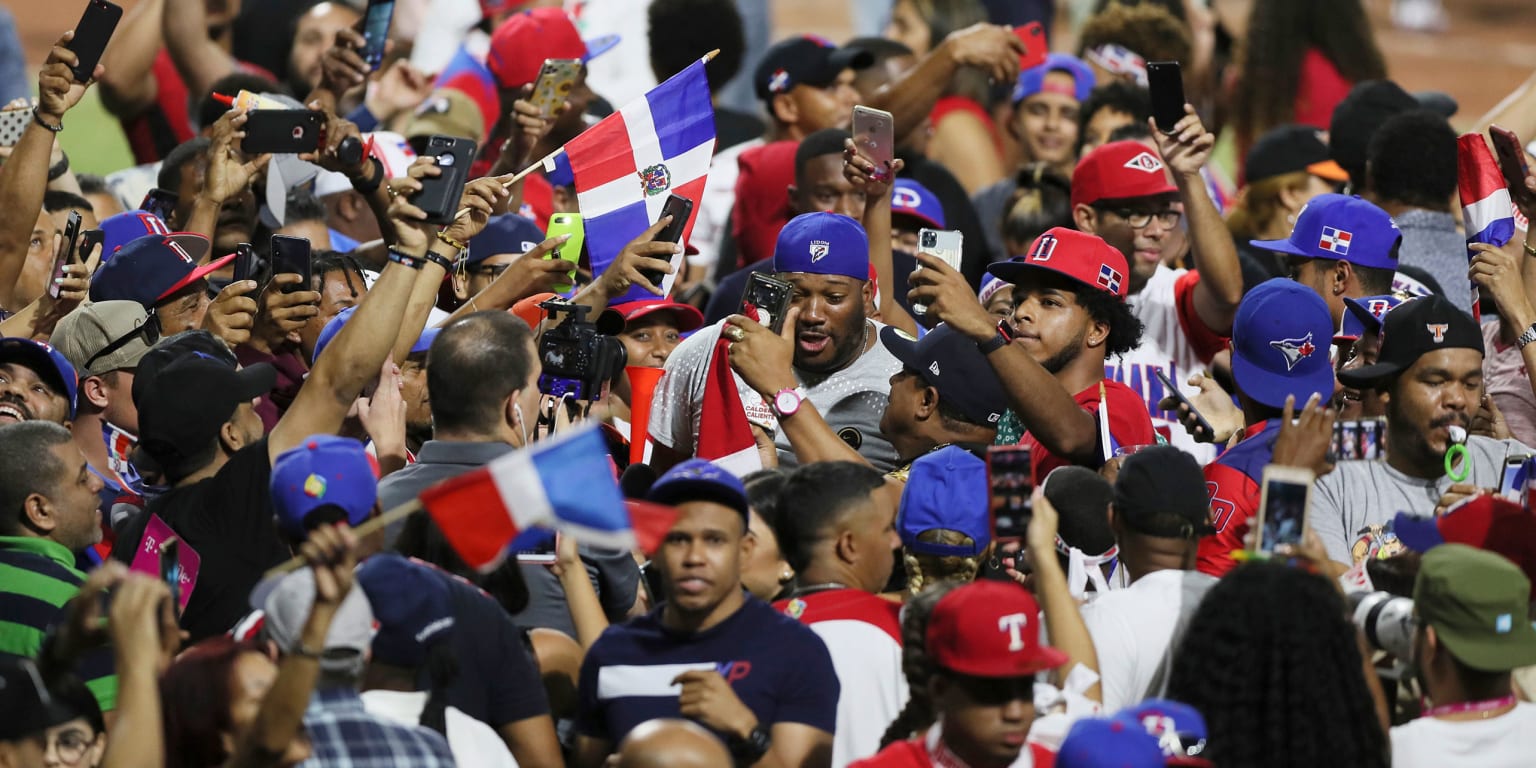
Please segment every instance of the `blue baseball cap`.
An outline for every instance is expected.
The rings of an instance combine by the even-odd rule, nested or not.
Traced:
[[[1054,765],[1058,768],[1163,768],[1166,764],[1163,752],[1157,740],[1138,724],[1116,719],[1086,718],[1076,722],[1069,731],[1057,754]]]
[[[868,281],[870,271],[868,235],[858,222],[845,215],[827,212],[813,212],[797,216],[784,225],[777,239],[773,259],[774,271],[846,276],[859,281]]]
[[[71,420],[75,417],[78,377],[75,369],[64,355],[49,344],[22,337],[0,338],[0,363],[18,363],[32,370],[58,394],[64,396],[68,403],[68,415]]]
[[[368,519],[377,500],[377,475],[363,445],[357,440],[330,435],[312,435],[301,444],[282,453],[273,463],[270,480],[272,502],[280,530],[291,539],[301,540],[308,536],[304,518],[321,505],[334,505],[344,510],[349,524],[355,527]]]
[[[209,249],[208,240],[199,235],[154,235],[142,236],[126,244],[99,268],[91,280],[89,296],[92,301],[127,300],[136,301],[148,309],[229,263],[236,257],[233,253],[199,266],[199,262]],[[197,247],[188,249],[188,242]]]
[[[934,193],[919,182],[905,178],[898,178],[892,189],[892,215],[906,215],[917,219],[927,226],[940,229],[945,228],[945,218],[942,205]]]
[[[425,664],[430,650],[434,645],[451,637],[456,623],[452,610],[450,589],[444,575],[431,566],[408,559],[395,552],[383,552],[368,558],[358,567],[355,578],[373,606],[374,617],[379,626],[372,640],[371,652],[375,660],[398,667],[416,668]]]
[[[1376,295],[1359,299],[1347,298],[1343,300],[1347,310],[1343,317],[1340,332],[1334,336],[1334,343],[1352,342],[1368,334],[1375,335],[1379,334],[1382,324],[1382,319],[1387,312],[1404,301],[1402,297],[1391,295]]]
[[[1079,102],[1086,102],[1095,84],[1095,77],[1092,71],[1082,60],[1068,54],[1052,53],[1047,56],[1044,64],[1021,71],[1011,99],[1012,103],[1016,105],[1025,99],[1038,93],[1043,90],[1046,75],[1054,71],[1064,72],[1072,77],[1074,81],[1073,97]]]
[[[1253,288],[1242,300],[1233,323],[1232,346],[1232,374],[1239,389],[1255,401],[1274,408],[1282,408],[1287,396],[1294,395],[1298,408],[1315,392],[1327,398],[1334,391],[1334,374],[1328,351],[1333,329],[1331,315],[1324,300],[1312,289],[1285,278],[1273,278]]]
[[[914,553],[938,556],[976,557],[991,543],[991,517],[986,465],[982,460],[959,446],[950,445],[925,455],[912,462],[898,508],[897,527],[903,546]],[[972,545],[954,545],[919,541],[920,534],[933,529],[945,529],[960,532],[972,539]]]
[[[343,309],[327,322],[316,339],[312,356],[311,365],[317,362],[322,352],[332,341],[357,310],[357,305]],[[440,331],[438,327],[426,327],[413,344],[408,354],[415,354],[427,352]]]
[[[201,260],[208,250],[208,241],[195,234],[187,233],[172,233],[166,223],[154,214],[144,210],[135,209],[116,214],[101,221],[99,227],[103,234],[101,260],[104,265],[120,249],[129,242],[148,235],[168,235],[176,239],[197,260]]]
[[[544,232],[530,219],[512,213],[491,218],[483,230],[468,241],[467,263],[474,264],[499,254],[522,254],[530,251],[545,239]]]
[[[940,399],[958,410],[975,424],[995,428],[1007,406],[1006,393],[994,369],[977,346],[944,323],[940,323],[920,339],[913,339],[892,325],[881,328],[880,337],[888,351],[929,385],[938,389]]]
[[[1204,756],[1208,738],[1208,729],[1204,718],[1194,707],[1180,702],[1158,698],[1150,698],[1117,712],[1112,719],[1141,727],[1158,742],[1168,766],[1210,766],[1210,760]]]
[[[691,501],[705,501],[717,503],[735,509],[745,521],[749,514],[749,505],[742,481],[728,471],[705,460],[695,458],[681,462],[658,478],[646,494],[646,500],[662,504],[675,505]]]
[[[1386,211],[1360,197],[1329,193],[1315,197],[1307,203],[1299,214],[1289,237],[1281,240],[1251,240],[1250,244],[1258,248],[1313,259],[1341,259],[1362,267],[1397,270],[1398,262],[1395,247],[1401,239],[1401,232]]]

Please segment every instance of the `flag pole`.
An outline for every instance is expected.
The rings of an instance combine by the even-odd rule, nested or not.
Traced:
[[[392,508],[352,529],[353,534],[359,538],[368,536],[395,522],[399,521],[424,508],[418,497]],[[291,572],[305,565],[303,556],[295,556],[289,560],[268,570],[263,576],[263,580]]]

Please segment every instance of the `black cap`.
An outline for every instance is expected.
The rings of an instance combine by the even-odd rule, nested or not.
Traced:
[[[941,323],[917,341],[890,325],[883,328],[880,335],[885,347],[908,369],[916,373],[929,385],[938,389],[941,401],[955,408],[976,424],[995,428],[1007,406],[1006,394],[995,371],[974,342]]]
[[[238,370],[223,361],[192,352],[157,369],[135,399],[139,416],[139,449],[169,475],[175,476],[195,467],[186,466],[189,461],[198,458],[217,437],[220,429],[231,417],[239,404],[270,392],[275,382],[275,369],[265,363]],[[142,367],[134,384],[145,380]]]
[[[1115,515],[1130,529],[1150,536],[1162,538],[1196,539],[1215,531],[1210,524],[1210,505],[1204,476],[1198,463],[1193,457],[1175,447],[1159,445],[1145,448],[1126,457],[1121,466],[1114,487]]]
[[[1352,181],[1359,184],[1365,168],[1369,141],[1381,124],[1394,115],[1419,108],[1419,102],[1396,84],[1388,80],[1372,80],[1357,83],[1333,111],[1329,131],[1330,156],[1350,174]]]
[[[149,381],[153,380],[160,369],[185,356],[194,355],[223,362],[230,368],[238,368],[238,362],[232,351],[222,340],[205,330],[193,330],[160,339],[141,359],[137,367],[132,393],[135,404],[141,399]]]
[[[1369,388],[1398,375],[1413,365],[1421,356],[1441,349],[1464,348],[1485,352],[1481,330],[1471,317],[1442,296],[1433,295],[1403,302],[1384,316],[1381,333],[1381,346],[1377,363],[1359,368],[1341,371],[1337,375],[1340,381],[1347,386],[1358,389]]]
[[[802,35],[783,40],[770,47],[754,71],[754,85],[758,97],[766,101],[778,94],[787,92],[797,84],[823,88],[834,83],[841,72],[846,69],[860,70],[872,65],[875,59],[870,52],[856,47],[839,47],[830,41],[814,35]]]
[[[0,661],[0,741],[14,741],[33,736],[41,737],[46,730],[74,719],[77,715],[63,701],[52,696],[44,683],[35,663],[31,659],[4,656]]]
[[[1059,517],[1058,536],[1061,544],[1078,549],[1091,556],[1100,556],[1115,547],[1115,538],[1108,522],[1107,510],[1114,500],[1114,490],[1110,483],[1095,471],[1079,466],[1062,466],[1050,472],[1043,483],[1045,497],[1057,509]]]
[[[1321,131],[1314,127],[1296,124],[1278,126],[1263,134],[1249,151],[1244,167],[1246,179],[1250,183],[1304,170],[1329,181],[1340,182],[1347,181],[1348,177],[1342,168],[1329,157],[1329,149]]]

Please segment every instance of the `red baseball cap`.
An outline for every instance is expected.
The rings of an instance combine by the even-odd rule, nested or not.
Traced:
[[[585,62],[611,48],[619,41],[611,36],[593,40],[591,44],[583,40],[571,18],[560,7],[541,7],[518,13],[508,18],[498,26],[492,36],[486,63],[501,88],[517,88],[535,81],[546,59],[578,59]]]
[[[685,333],[698,329],[704,324],[704,318],[698,309],[690,305],[669,300],[670,299],[643,299],[610,305],[610,309],[620,314],[626,323],[660,312],[668,312],[673,315],[679,331]]]
[[[1459,543],[1496,553],[1510,560],[1536,582],[1536,514],[1514,501],[1493,494],[1480,494],[1452,507],[1443,514],[1433,517],[1420,517],[1399,511],[1392,522],[1392,531],[1405,546],[1414,551],[1423,553],[1442,543]]]
[[[1071,181],[1071,203],[1074,207],[1080,204],[1092,204],[1101,200],[1121,200],[1172,194],[1177,191],[1163,163],[1155,150],[1142,142],[1134,140],[1122,140],[1101,145],[1083,157],[1074,170]]]
[[[1128,268],[1125,256],[1118,250],[1097,236],[1061,227],[1055,227],[1040,235],[1033,243],[1025,256],[988,265],[988,273],[1009,283],[1017,283],[1033,269],[1049,270],[1123,299],[1128,293]]]
[[[957,588],[940,599],[932,611],[926,633],[927,652],[938,666],[953,672],[974,677],[997,678],[1022,677],[1066,664],[1069,658],[1064,652],[1040,644],[1039,607],[1029,592],[1016,583],[982,579]]]

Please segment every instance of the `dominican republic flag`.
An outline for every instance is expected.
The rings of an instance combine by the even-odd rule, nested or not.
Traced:
[[[564,145],[574,177],[577,196],[584,219],[586,244],[594,274],[600,274],[617,256],[624,246],[657,221],[668,196],[675,193],[696,203],[684,230],[685,244],[696,217],[716,141],[711,94],[705,74],[705,62],[702,58]],[[640,286],[634,286],[614,303],[656,297]],[[668,275],[660,287],[666,295],[685,259],[680,253],[673,260],[674,275]]]
[[[582,543],[605,548],[631,549],[637,541],[604,441],[597,427],[583,427],[505,455],[480,468],[432,486],[420,494],[420,501],[461,559],[470,566],[483,572],[496,568],[518,535],[534,527],[553,528],[575,536]]]
[[[1338,254],[1342,256],[1347,255],[1352,241],[1352,233],[1333,227],[1324,226],[1321,231],[1319,248]]]
[[[698,438],[694,456],[711,462],[740,477],[763,468],[753,432],[740,397],[734,373],[729,363],[730,341],[722,334],[715,342],[706,378],[702,399]]]
[[[1458,137],[1458,166],[1459,194],[1462,205],[1465,229],[1469,243],[1485,243],[1502,247],[1514,234],[1514,224],[1512,202],[1502,174],[1489,148],[1479,134],[1469,133]]]
[[[1102,264],[1097,280],[1098,285],[1117,295],[1121,285],[1122,275],[1108,264]],[[1054,242],[1051,249],[1054,250]]]

